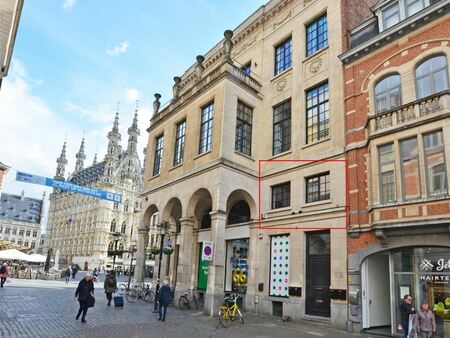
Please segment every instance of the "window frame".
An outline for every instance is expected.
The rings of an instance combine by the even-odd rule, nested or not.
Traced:
[[[251,156],[252,152],[253,123],[253,114],[254,108],[251,106],[238,99],[237,102],[236,119],[235,142],[235,150],[247,156]],[[248,116],[240,117],[239,115],[240,111],[244,115]],[[246,147],[244,141],[247,141],[248,146]],[[250,121],[250,123],[244,118],[247,117]],[[240,106],[244,107],[240,110]],[[249,129],[243,128],[245,126]],[[247,113],[248,110],[251,113]],[[239,126],[241,127],[239,130]],[[247,137],[243,136],[246,135]],[[240,139],[237,138],[240,137]]]
[[[386,144],[379,145],[377,146],[378,158],[378,168],[379,176],[378,174],[379,188],[379,198],[380,204],[382,204],[393,203],[397,201],[397,185],[395,167],[395,162],[396,156],[394,147],[394,143],[388,143]],[[385,171],[388,172],[392,171],[394,180],[393,182],[394,192],[394,196],[393,200],[385,200],[384,198],[383,189],[382,176],[384,172],[382,170],[383,165],[390,165],[388,164],[393,164],[394,168],[393,170]],[[392,161],[388,162],[382,162],[381,157],[381,148],[386,147],[391,145]]]
[[[324,172],[317,174],[311,176],[305,177],[305,203],[307,204],[317,202],[326,201],[331,199],[331,176],[329,171],[325,172]],[[314,179],[318,179],[318,187],[317,194],[318,198],[315,200],[309,200],[309,196],[313,194],[308,192],[310,187],[309,181]],[[325,182],[324,181],[325,189],[325,195],[327,191],[328,191],[328,195],[327,198],[321,198],[322,193],[321,189],[322,185],[321,178],[325,178]],[[327,181],[326,177],[329,177]],[[328,190],[326,188],[328,187]]]
[[[377,114],[385,112],[400,106],[402,105],[402,84],[401,79],[402,81],[400,74],[396,73],[390,73],[377,80],[373,88],[374,102],[374,108],[375,114]],[[383,110],[380,110],[378,106],[378,97],[382,95],[386,95],[389,100],[389,104],[391,101],[391,96],[394,91],[394,89],[398,89],[398,95],[399,105],[397,106],[390,106],[390,107]],[[398,87],[389,87],[384,91],[381,93],[377,93],[377,86],[379,86],[383,81],[387,80],[392,77],[398,77],[399,79],[399,83]]]
[[[416,98],[419,100],[429,96],[434,95],[440,92],[435,90],[436,84],[435,86],[434,75],[435,74],[443,70],[444,70],[445,77],[446,83],[446,89],[443,90],[449,90],[450,86],[449,84],[448,67],[448,62],[446,54],[434,54],[420,61],[416,66],[414,70],[414,82],[416,90]],[[435,58],[440,58],[441,56],[445,62],[445,68],[440,68],[431,72],[425,73],[425,75],[418,76],[417,71],[421,66]],[[433,81],[430,81],[431,90],[429,95],[419,96],[419,79],[430,78],[431,76]]]
[[[271,210],[275,210],[285,208],[287,208],[291,206],[291,181],[281,183],[277,184],[271,186]],[[280,195],[281,193],[281,200],[277,201],[278,202],[282,202],[287,200],[288,204],[284,206],[284,202],[282,206],[276,206],[274,197],[276,194],[275,189],[279,188],[283,188],[287,186],[288,190],[289,191],[281,190]]]
[[[410,137],[403,139],[399,140],[399,148],[400,166],[400,170],[402,178],[401,180],[402,194],[402,201],[411,201],[416,200],[421,198],[422,194],[421,182],[420,163],[420,152],[418,140],[417,136],[412,136],[414,137]],[[418,179],[417,177],[418,185],[418,196],[414,198],[406,198],[405,191],[405,182],[404,165],[404,161],[411,160],[416,158],[417,162],[417,171]],[[403,157],[402,150],[402,143],[413,139],[417,140],[416,141],[417,153],[415,157],[407,156],[409,157]]]
[[[402,18],[400,5],[399,1],[396,1],[396,2],[387,7],[382,10],[382,14],[383,30],[389,29],[397,24],[402,21]],[[397,7],[397,11],[398,21],[394,24],[388,27],[387,28],[386,21],[386,12],[395,7]],[[392,14],[389,18],[393,16]]]
[[[324,48],[328,47],[328,22],[327,13],[325,12],[312,21],[306,24],[305,29],[305,52],[307,58],[315,54]],[[325,26],[325,30],[320,36],[325,36],[321,45],[319,41],[319,34],[318,32],[320,26]],[[310,40],[310,34],[315,30],[315,37]],[[314,45],[310,48],[308,48],[310,41],[314,41]],[[310,32],[307,30],[315,24],[315,28]],[[324,24],[319,25],[320,21],[325,19]]]
[[[177,166],[182,164],[184,160],[185,139],[186,133],[186,119],[182,120],[176,124],[175,133],[175,142],[174,153],[173,166]]]
[[[313,144],[322,140],[326,139],[330,137],[330,102],[329,93],[330,93],[328,80],[325,81],[310,88],[305,91],[305,95],[306,121],[305,125],[306,127],[305,140],[306,144]],[[322,114],[327,113],[326,125],[327,123],[326,133],[327,134],[320,138],[321,131],[320,126],[320,119],[321,113],[319,112],[322,105],[326,105],[328,108],[322,112]],[[308,94],[313,92],[317,90],[317,94],[312,97],[317,97],[317,103],[312,105],[308,107]],[[310,128],[313,130],[313,126],[317,125],[317,132],[315,133],[318,137],[313,138],[311,133],[311,141],[309,140],[309,136],[308,132]],[[317,109],[317,113],[315,117],[314,116],[310,117],[317,122],[309,126],[309,113],[315,109]],[[327,98],[323,101],[319,101],[320,92],[320,88],[326,86],[326,91],[324,91],[324,95],[326,93]]]
[[[445,145],[443,131],[442,129],[426,133],[422,135],[423,139],[423,149],[425,170],[426,178],[427,196],[430,197],[443,196],[448,195],[448,190],[447,169],[445,153]],[[445,180],[445,189],[441,192],[436,193],[432,193],[430,188],[432,184],[432,178],[433,180],[432,174],[429,169],[428,161],[428,157],[441,152],[443,155],[443,161],[442,165],[444,166],[444,171],[443,175]],[[439,147],[426,148],[425,141],[426,137],[437,133],[441,133],[442,137],[441,136],[442,143]],[[432,167],[433,169],[436,165]]]
[[[204,154],[212,149],[213,139],[212,141],[213,133],[214,112],[215,108],[214,106],[215,104],[213,100],[206,104],[201,107],[200,122],[199,146],[198,150],[198,154]],[[206,116],[206,114],[210,115],[208,119],[204,120],[204,116]],[[206,144],[202,145],[202,140],[206,140]],[[204,138],[201,135],[206,134]]]
[[[292,67],[292,34],[274,46],[274,77],[286,71]],[[288,47],[284,46],[289,43]],[[282,58],[283,62],[280,62]],[[284,56],[281,58],[282,54]],[[280,52],[277,51],[280,50]],[[280,59],[277,58],[280,57]],[[289,58],[289,60],[286,59]]]
[[[164,143],[164,132],[156,137],[155,138],[155,145],[154,154],[153,165],[152,176],[156,176],[160,175],[162,166],[162,162]]]
[[[292,144],[292,102],[291,98],[286,100],[274,106],[273,105],[272,118],[272,155],[274,156],[285,152],[291,150]],[[276,126],[281,125],[280,133],[281,135],[281,139],[275,139]],[[280,151],[275,152],[275,142],[281,140]],[[288,109],[283,106],[289,104],[289,115],[287,118],[283,113]],[[275,116],[282,115],[282,119],[276,122]],[[276,113],[277,108],[281,108],[280,112]],[[285,138],[289,139],[289,143],[285,142]],[[284,126],[289,122],[289,126]]]
[[[419,12],[424,9],[427,5],[425,1],[426,0],[404,0],[405,12],[405,16],[408,17],[413,15]],[[410,14],[409,12],[409,8],[411,5],[412,4],[408,2],[413,2],[413,4],[418,3],[416,2],[421,2],[422,4],[422,8],[418,11],[414,13]]]

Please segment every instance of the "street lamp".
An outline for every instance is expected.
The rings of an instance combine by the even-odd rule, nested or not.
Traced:
[[[159,254],[158,271],[157,282],[155,292],[156,298],[155,296],[154,307],[154,313],[158,312],[158,309],[157,298],[160,288],[161,265],[161,263],[163,254],[164,238],[167,233],[168,235],[168,231],[170,227],[169,223],[165,221],[162,221],[158,227],[160,232],[160,250]]]
[[[136,253],[136,245],[131,245],[128,252],[131,254],[130,261],[130,269],[128,275],[128,285],[127,290],[130,290],[131,275],[133,264],[133,256],[135,251]]]
[[[112,270],[114,270],[115,266],[116,255],[117,249],[117,245],[120,238],[121,234],[120,232],[114,232],[112,235],[115,243],[114,248],[113,263]]]

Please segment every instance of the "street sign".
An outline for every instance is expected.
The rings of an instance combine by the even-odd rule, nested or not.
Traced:
[[[57,189],[77,193],[97,198],[111,201],[119,203],[123,202],[122,201],[122,195],[97,189],[84,186],[77,185],[70,182],[51,179],[51,178],[34,175],[18,171],[16,175],[16,181],[42,185],[48,186]]]
[[[203,241],[202,252],[202,260],[205,261],[212,261],[213,257],[213,242],[211,241]]]

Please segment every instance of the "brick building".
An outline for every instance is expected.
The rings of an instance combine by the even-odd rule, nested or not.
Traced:
[[[413,295],[413,306],[418,308],[422,302],[428,301],[436,314],[438,337],[448,337],[450,330],[449,317],[440,306],[450,295],[450,267],[444,264],[450,261],[450,197],[448,193],[450,146],[450,102],[449,79],[450,47],[450,2],[426,0],[380,0],[371,7],[372,16],[349,33],[347,51],[340,56],[344,66],[344,88],[346,151],[349,175],[349,207],[350,221],[348,235],[349,313],[349,326],[389,334],[399,333],[395,324],[400,321],[398,305],[405,294]]]

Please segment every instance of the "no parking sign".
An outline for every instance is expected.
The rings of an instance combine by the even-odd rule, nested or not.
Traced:
[[[205,261],[212,261],[213,257],[213,241],[203,241],[202,256],[202,260]]]

